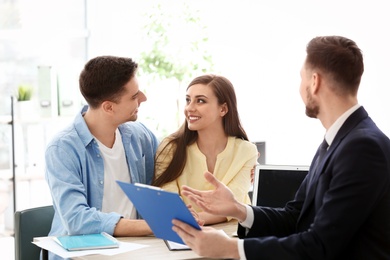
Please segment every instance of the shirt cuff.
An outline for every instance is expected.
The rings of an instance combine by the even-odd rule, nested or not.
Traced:
[[[246,213],[247,213],[246,219],[242,222],[240,222],[241,226],[242,226],[249,229],[252,227],[254,220],[254,213],[252,207],[248,205],[245,205],[246,209]]]
[[[242,239],[238,239],[237,242],[238,251],[239,255],[239,259],[242,260],[246,260],[246,258],[244,248],[244,240]]]

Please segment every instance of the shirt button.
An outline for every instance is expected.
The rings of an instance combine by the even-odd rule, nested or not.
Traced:
[[[103,185],[103,181],[100,181],[100,184]]]

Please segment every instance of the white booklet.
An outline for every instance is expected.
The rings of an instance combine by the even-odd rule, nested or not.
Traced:
[[[164,241],[166,245],[170,251],[189,250],[190,250],[192,249],[188,246],[184,244],[178,243],[172,241],[166,240],[164,240]]]

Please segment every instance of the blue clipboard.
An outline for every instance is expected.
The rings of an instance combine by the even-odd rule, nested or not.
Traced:
[[[172,219],[178,219],[190,225],[199,230],[200,230],[200,227],[191,213],[183,201],[177,193],[169,192],[153,186],[137,183],[134,184],[117,181],[120,186],[132,203],[142,217],[148,224],[156,237],[166,240],[172,241],[177,243],[184,244],[181,238],[172,229]]]

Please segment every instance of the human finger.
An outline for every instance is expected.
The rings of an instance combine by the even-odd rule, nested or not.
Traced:
[[[191,197],[195,199],[200,200],[202,196],[201,197],[201,193],[199,193],[197,194],[190,191],[186,190],[184,186],[183,187],[183,188],[181,192],[181,194],[187,197]]]
[[[186,239],[186,240],[190,239],[194,237],[194,231],[198,231],[196,229],[189,225],[179,220],[175,219],[172,220],[173,228],[172,226],[173,231],[174,231],[179,234],[179,236]]]
[[[194,244],[190,241],[192,241],[193,237],[182,228],[181,228],[180,224],[175,225],[175,223],[172,227],[172,230],[177,233],[178,236],[182,239],[184,243],[190,247]]]
[[[207,171],[204,174],[205,179],[216,188],[222,183],[218,180],[218,178],[217,180],[213,174]]]
[[[187,207],[190,211],[190,212],[194,217],[199,226],[203,226],[205,222],[205,220],[201,219],[199,215],[193,208],[191,204],[188,204]]]
[[[202,197],[200,196],[195,195],[190,193],[187,193],[183,191],[182,194],[185,196],[192,202],[199,206],[201,206],[201,208],[203,208],[205,204]]]
[[[182,188],[182,192],[186,192],[184,193],[191,195],[189,194],[200,195],[201,193],[201,192],[186,185],[183,185]]]

